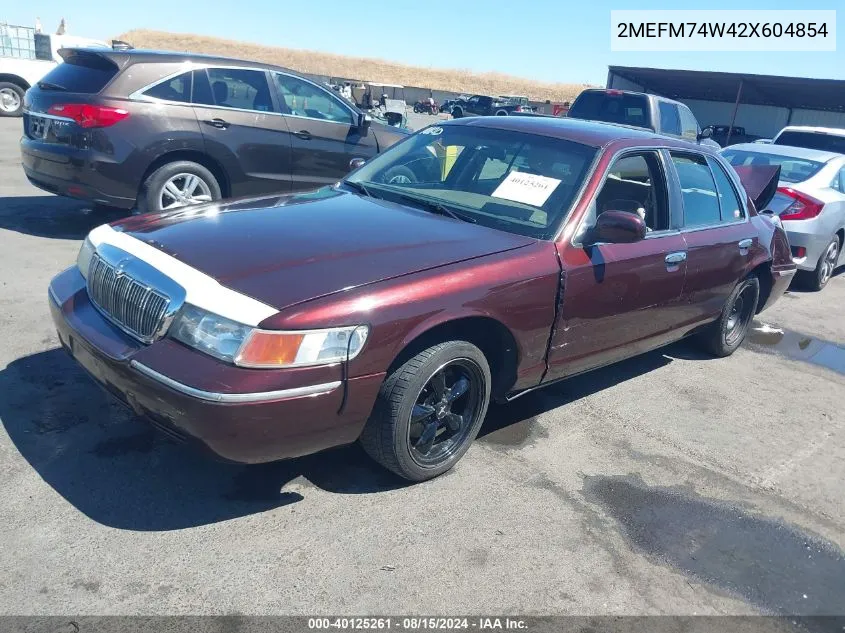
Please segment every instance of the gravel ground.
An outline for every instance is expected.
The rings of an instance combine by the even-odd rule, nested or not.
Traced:
[[[217,464],[165,440],[108,399],[60,350],[48,313],[46,290],[50,276],[72,263],[85,232],[111,218],[86,211],[83,204],[45,194],[26,183],[17,158],[20,121],[0,120],[0,499],[0,614],[240,614],[391,613],[641,614],[845,613],[845,506],[841,487],[845,476],[845,275],[840,272],[822,293],[789,292],[761,321],[788,330],[783,334],[760,331],[732,357],[714,361],[684,342],[492,408],[479,440],[454,471],[432,482],[408,486],[371,464],[356,446],[293,461],[252,467]]]

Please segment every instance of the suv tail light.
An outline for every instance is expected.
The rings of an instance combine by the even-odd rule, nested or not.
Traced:
[[[779,216],[781,220],[798,220],[811,219],[817,217],[821,212],[824,206],[824,202],[802,193],[788,187],[779,187],[777,191],[781,194],[793,200],[792,203],[782,210]]]
[[[83,128],[99,128],[111,126],[128,117],[130,113],[124,109],[90,104],[75,103],[71,104],[55,104],[49,108],[48,114],[70,118]]]

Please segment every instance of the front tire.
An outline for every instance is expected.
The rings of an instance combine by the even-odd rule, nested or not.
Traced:
[[[462,118],[463,116],[463,111],[462,109],[458,107],[459,108],[454,108],[451,113],[453,118],[457,119],[458,118]]]
[[[220,185],[214,175],[204,166],[191,161],[176,161],[166,164],[156,170],[146,179],[138,208],[143,212],[161,212],[187,206],[215,201],[222,198]]]
[[[403,165],[396,165],[386,171],[383,177],[383,181],[387,184],[394,184],[403,185],[417,183],[418,179],[415,173],[409,168]]]
[[[756,313],[760,290],[759,279],[752,275],[742,280],[735,288],[729,297],[718,320],[709,326],[707,330],[700,335],[699,339],[705,349],[717,357],[726,357],[732,354],[744,341]]]
[[[491,375],[488,362],[479,348],[467,341],[449,341],[432,346],[417,354],[388,375],[380,390],[373,412],[359,440],[365,451],[377,462],[405,479],[418,482],[433,478],[451,469],[466,452],[478,434],[489,404],[491,388]]]
[[[10,82],[0,82],[0,116],[5,117],[21,117],[23,110],[24,96],[25,90],[18,85]]]

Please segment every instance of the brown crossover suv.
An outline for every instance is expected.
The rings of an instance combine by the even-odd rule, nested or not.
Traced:
[[[156,211],[237,196],[305,190],[336,182],[350,172],[350,160],[370,158],[409,133],[404,130],[378,123],[332,92],[288,70],[274,66],[200,55],[132,50],[97,50],[67,49],[60,52],[65,60],[26,93],[21,146],[23,168],[31,182],[41,189],[111,207]]]

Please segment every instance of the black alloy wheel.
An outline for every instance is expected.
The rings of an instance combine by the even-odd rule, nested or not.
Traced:
[[[420,391],[412,410],[408,427],[408,447],[413,460],[423,467],[441,464],[464,444],[482,408],[481,389],[483,378],[480,367],[468,358],[456,359],[437,369]]]

